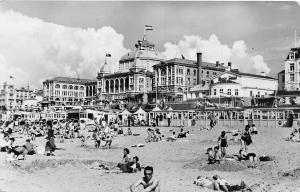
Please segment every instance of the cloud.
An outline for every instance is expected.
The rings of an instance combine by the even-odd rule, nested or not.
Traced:
[[[270,71],[270,68],[261,55],[250,55],[248,52],[248,48],[246,44],[243,40],[235,41],[231,46],[222,44],[216,35],[212,34],[207,40],[203,39],[199,36],[195,35],[185,36],[176,44],[168,42],[164,44],[165,51],[162,53],[169,59],[176,57],[180,58],[182,53],[187,59],[191,59],[196,60],[196,52],[203,52],[203,61],[215,63],[217,61],[224,63],[232,62],[233,66],[244,72],[249,72],[259,74],[264,71],[267,75]]]
[[[36,87],[41,87],[43,80],[57,76],[64,76],[86,78],[95,79],[98,71],[104,62],[105,57],[105,53],[111,53],[112,57],[107,59],[110,64],[112,71],[116,71],[118,67],[118,61],[121,56],[129,51],[123,46],[124,36],[117,33],[111,26],[105,26],[98,29],[90,28],[86,29],[78,28],[73,28],[46,22],[37,18],[33,18],[23,15],[12,10],[0,12],[0,82],[7,81],[10,76],[14,76],[17,87],[31,84]]]

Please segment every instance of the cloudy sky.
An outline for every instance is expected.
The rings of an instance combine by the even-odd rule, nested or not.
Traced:
[[[105,53],[111,53],[112,57],[108,61],[113,72],[118,69],[118,61],[121,56],[134,48],[136,41],[142,38],[144,25],[153,25],[155,30],[149,33],[148,39],[155,44],[157,49],[168,58],[178,57],[181,53],[187,58],[195,60],[196,52],[203,52],[204,61],[211,62],[219,61],[226,63],[230,61],[242,71],[256,73],[265,72],[270,76],[276,77],[277,73],[283,69],[283,62],[290,48],[294,46],[294,35],[296,29],[300,35],[300,3],[294,2],[68,2],[16,2],[0,1],[0,85],[5,81],[10,81],[9,76],[14,76],[14,83],[19,86],[31,85],[36,88],[41,88],[43,80],[57,76],[88,78],[95,78],[97,72],[105,60]]]

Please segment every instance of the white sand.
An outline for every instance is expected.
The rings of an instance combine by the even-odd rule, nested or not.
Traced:
[[[140,133],[140,136],[119,136],[115,138],[112,145],[112,149],[95,149],[91,140],[87,142],[88,148],[81,148],[79,139],[72,141],[66,139],[64,144],[56,140],[57,147],[65,149],[55,151],[56,157],[48,157],[39,155],[33,156],[27,156],[26,161],[20,161],[20,167],[15,167],[3,162],[5,153],[0,153],[0,191],[14,192],[18,192],[22,191],[27,192],[61,192],[81,192],[85,191],[94,192],[106,191],[113,192],[129,191],[128,187],[142,176],[142,172],[129,174],[125,173],[118,174],[114,173],[107,173],[103,170],[97,170],[88,168],[95,161],[87,162],[84,160],[101,160],[105,162],[111,162],[117,164],[121,160],[124,147],[128,147],[130,151],[131,156],[139,156],[142,166],[150,165],[154,167],[154,175],[160,179],[161,187],[161,192],[179,192],[210,191],[194,185],[193,182],[198,175],[211,176],[217,174],[234,184],[238,184],[243,180],[248,185],[255,185],[254,191],[270,191],[274,192],[279,191],[300,191],[300,171],[298,171],[298,178],[291,176],[282,177],[282,172],[290,171],[295,169],[300,168],[300,143],[289,142],[284,140],[290,130],[285,128],[258,128],[260,134],[253,136],[254,143],[250,147],[250,151],[260,155],[266,154],[275,157],[275,161],[267,162],[256,162],[256,168],[247,168],[247,164],[239,163],[240,164],[230,163],[227,171],[212,170],[216,167],[207,167],[205,153],[207,148],[215,146],[217,138],[222,130],[219,128],[209,132],[205,131],[201,131],[196,127],[184,128],[190,131],[191,135],[179,142],[168,142],[146,143],[144,141],[147,127],[140,128],[132,128],[133,133]],[[228,154],[233,154],[238,152],[240,145],[229,142]],[[33,144],[44,145],[44,138],[38,138]],[[160,128],[164,135],[169,136],[168,127]],[[138,143],[145,143],[144,147],[129,147]],[[22,144],[26,138],[17,138],[17,142]],[[231,138],[230,133],[227,138]],[[111,163],[106,163],[111,167]],[[180,129],[175,128],[176,132]],[[236,168],[241,171],[235,171]]]

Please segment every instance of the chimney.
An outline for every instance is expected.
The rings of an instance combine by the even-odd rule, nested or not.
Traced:
[[[219,67],[220,65],[219,61],[216,61],[216,67]]]
[[[202,53],[198,52],[200,53],[197,53],[197,64],[196,62],[197,68],[197,84],[198,86],[201,82],[202,76],[201,72],[202,68]]]
[[[232,63],[230,62],[228,62],[228,67],[230,71],[232,68]]]

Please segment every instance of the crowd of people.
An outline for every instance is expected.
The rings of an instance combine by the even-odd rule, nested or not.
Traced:
[[[66,139],[80,139],[83,147],[87,139],[92,139],[95,143],[95,148],[100,148],[103,141],[103,148],[111,148],[113,138],[117,135],[134,135],[130,127],[132,119],[128,119],[128,123],[127,133],[124,132],[122,127],[120,127],[117,121],[108,124],[104,119],[94,120],[94,127],[90,130],[83,126],[76,120],[48,121],[42,121],[32,122],[21,119],[3,122],[1,126],[0,152],[7,152],[6,160],[11,161],[17,159],[25,159],[27,155],[33,155],[39,153],[34,143],[37,137],[45,137],[44,155],[51,156],[55,156],[55,151],[57,147],[55,143],[55,138],[59,138],[61,143]],[[243,131],[231,134],[240,138],[241,147],[236,155],[228,155],[227,152],[229,145],[226,131],[222,131],[217,140],[216,146],[207,149],[208,160],[208,164],[222,163],[227,158],[232,158],[238,161],[257,161],[257,154],[249,152],[248,147],[253,143],[252,136],[259,133],[255,125],[246,125]],[[116,165],[123,173],[133,173],[138,172],[144,169],[144,176],[134,184],[130,185],[130,191],[133,192],[137,191],[138,187],[142,185],[144,191],[159,192],[160,188],[159,180],[153,177],[153,167],[147,166],[143,168],[140,163],[140,160],[138,156],[131,157],[129,148],[124,148],[122,160]],[[230,191],[239,190],[247,188],[244,182],[239,185],[232,185],[224,179],[215,174],[212,178],[200,176],[194,181],[195,185],[200,186],[214,190]],[[157,142],[162,140],[164,136],[158,127],[159,117],[157,115],[155,128],[148,127],[146,142]],[[172,128],[170,136],[165,137],[166,141],[173,142],[180,138],[184,138],[188,136],[189,132],[184,130],[182,125],[178,134]],[[14,133],[27,136],[23,145],[16,145],[15,140]],[[289,138],[291,140],[296,137],[300,138],[300,129],[294,127]],[[210,126],[211,130],[217,123],[216,116],[213,112],[210,117]],[[168,126],[171,126],[171,117],[167,115]],[[296,123],[300,128],[300,120]],[[92,132],[91,136],[87,133],[90,131]],[[263,160],[265,157],[259,157]]]

